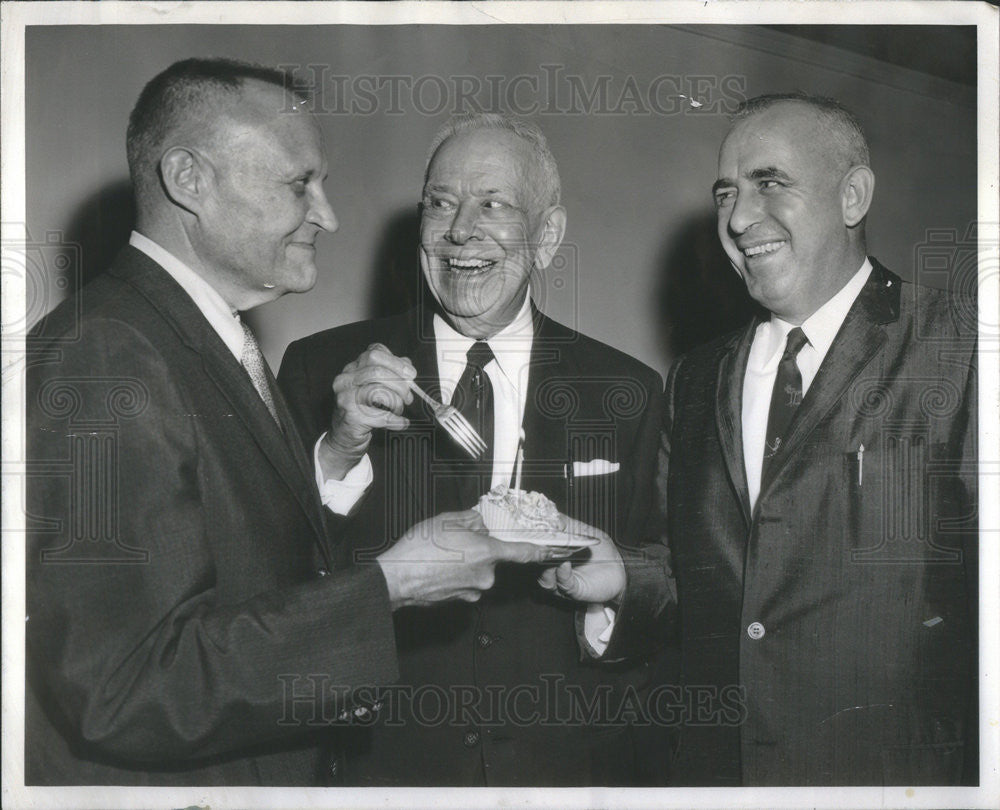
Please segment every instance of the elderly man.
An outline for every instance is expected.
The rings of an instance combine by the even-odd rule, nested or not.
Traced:
[[[795,94],[758,97],[743,103],[721,148],[714,191],[721,243],[754,299],[768,312],[742,329],[677,360],[667,381],[660,477],[680,611],[680,665],[682,689],[710,694],[680,728],[673,768],[675,781],[690,785],[975,784],[977,767],[976,670],[976,398],[974,305],[905,281],[865,254],[865,220],[875,188],[867,144],[855,117],[833,100]],[[726,711],[725,695],[738,689],[738,712]]]
[[[621,539],[637,535],[650,507],[659,414],[659,376],[636,360],[550,320],[534,307],[528,290],[532,274],[545,268],[559,247],[566,223],[555,162],[539,129],[499,115],[485,114],[454,118],[434,139],[424,185],[420,234],[420,264],[433,300],[404,315],[332,329],[290,345],[278,378],[318,456],[344,472],[344,482],[324,495],[341,510],[356,561],[387,547],[412,522],[444,510],[469,508],[494,485],[512,485],[519,452],[523,489],[543,492],[565,513]],[[346,730],[344,780],[353,785],[577,785],[634,782],[632,746],[621,710],[620,676],[581,663],[573,629],[573,606],[540,589],[537,579],[558,576],[551,569],[498,571],[497,586],[477,604],[395,615],[403,689],[385,692],[381,728]],[[415,402],[407,384],[411,381],[464,410],[489,446],[482,459],[471,461]],[[618,552],[606,537],[600,546],[584,552],[594,581],[572,594],[599,603],[618,596],[625,579],[607,579]],[[596,647],[604,606],[597,603],[589,613]],[[628,628],[631,606],[625,603],[616,618]]]
[[[486,536],[475,513],[447,516],[416,526],[370,564],[337,571],[311,463],[241,312],[315,284],[315,238],[337,224],[322,187],[327,169],[318,126],[279,71],[223,60],[192,60],[174,64],[146,85],[130,117],[127,144],[137,208],[136,230],[110,270],[40,323],[29,340],[28,451],[35,473],[28,486],[27,665],[26,781],[30,784],[319,784],[330,764],[322,762],[323,726],[370,710],[355,687],[391,682],[397,674],[391,611],[399,606],[471,598],[491,585],[497,560],[542,561],[546,556],[536,546],[500,543]]]

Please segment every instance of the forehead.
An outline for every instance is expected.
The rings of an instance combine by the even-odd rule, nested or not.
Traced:
[[[826,167],[833,145],[816,112],[807,105],[794,102],[781,102],[735,124],[724,140],[719,155],[719,177],[741,175],[761,168],[781,168],[807,171]]]
[[[315,118],[301,106],[293,108],[294,98],[280,88],[259,82],[248,82],[241,97],[234,104],[228,114],[222,118],[220,128],[222,145],[232,156],[255,161],[267,161],[285,164],[302,164],[314,167],[324,161],[321,133]]]
[[[454,135],[444,142],[436,152],[428,169],[428,185],[444,185],[471,186],[470,190],[479,191],[488,190],[484,186],[493,186],[500,190],[519,190],[527,182],[534,167],[534,156],[529,145],[514,133],[506,130],[480,129]]]

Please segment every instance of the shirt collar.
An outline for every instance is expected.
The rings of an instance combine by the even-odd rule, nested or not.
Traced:
[[[861,267],[841,289],[803,322],[801,327],[811,346],[821,357],[825,357],[848,313],[868,279],[873,269],[870,260],[866,257]],[[766,336],[765,357],[765,364],[771,363],[783,351],[786,338],[794,325],[773,315],[769,321],[770,328]]]
[[[506,326],[497,333],[486,340],[492,351],[502,373],[512,384],[517,385],[523,370],[528,364],[533,341],[533,322],[530,295],[526,295],[523,303],[516,317]],[[455,357],[460,351],[463,357],[476,340],[458,332],[439,314],[435,313],[433,320],[435,338],[439,346],[448,345],[448,356]],[[439,348],[439,369],[441,365],[441,352]]]
[[[234,356],[239,361],[242,355],[244,336],[239,315],[208,282],[179,259],[157,243],[136,231],[131,232],[129,244],[145,254],[163,268],[186,292]]]

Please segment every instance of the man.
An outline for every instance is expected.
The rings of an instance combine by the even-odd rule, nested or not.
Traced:
[[[435,138],[425,176],[420,231],[420,263],[433,301],[399,316],[331,329],[290,345],[278,378],[317,454],[344,473],[344,485],[325,494],[341,510],[356,561],[377,553],[413,522],[438,511],[469,508],[494,485],[515,483],[519,456],[523,490],[543,492],[565,514],[620,539],[637,535],[650,507],[659,413],[659,376],[636,360],[550,320],[533,306],[529,292],[530,277],[547,266],[561,243],[566,223],[555,162],[539,129],[494,113],[454,118]],[[395,616],[403,688],[385,693],[381,727],[345,734],[345,783],[357,785],[581,785],[633,783],[633,753],[610,676],[601,668],[581,664],[573,630],[573,605],[539,589],[537,577],[569,576],[569,564],[557,569],[504,571],[481,603]],[[461,408],[489,446],[482,459],[473,461],[440,429],[408,388],[412,380],[441,400]],[[618,552],[603,534],[601,545],[583,554],[596,581],[572,595],[594,602],[590,630],[595,645],[606,620],[601,603],[618,595],[625,580],[606,581]],[[628,628],[630,605],[624,604],[616,617]]]
[[[337,571],[310,462],[253,337],[238,313],[315,284],[315,238],[337,224],[323,189],[326,167],[318,126],[280,72],[225,60],[192,60],[176,63],[146,85],[130,118],[127,145],[136,199],[136,232],[109,271],[38,325],[29,341],[28,448],[35,475],[29,483],[26,774],[28,784],[322,784],[328,768],[320,757],[329,724],[373,711],[357,687],[390,682],[398,675],[390,611],[400,606],[473,598],[490,585],[497,560],[543,561],[537,547],[492,541],[474,514],[444,516],[415,527],[369,564]]]
[[[976,444],[975,319],[945,293],[909,284],[866,255],[864,225],[875,185],[867,145],[855,117],[833,100],[795,94],[757,97],[742,104],[721,147],[715,194],[720,239],[733,265],[765,312],[741,331],[702,347],[677,361],[669,376],[660,475],[680,616],[681,688],[704,697],[681,726],[672,769],[676,783],[696,785],[968,784],[976,782]],[[739,696],[738,712],[723,705],[734,688]]]

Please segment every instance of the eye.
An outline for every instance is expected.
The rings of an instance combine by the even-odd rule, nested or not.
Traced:
[[[494,210],[502,209],[508,207],[507,204],[500,200],[496,199],[488,199],[483,202],[483,207],[487,209],[496,209]]]
[[[758,189],[765,190],[775,188],[781,185],[777,180],[773,179],[763,179],[758,182]]]
[[[715,204],[717,208],[722,208],[731,203],[736,195],[734,190],[730,189],[726,189],[724,190],[720,190],[715,193],[714,198]]]
[[[301,177],[293,180],[290,185],[297,196],[301,196],[305,194],[309,179],[308,177]]]
[[[444,213],[453,210],[454,206],[453,202],[445,198],[438,196],[425,196],[422,202],[423,209],[431,213]]]

